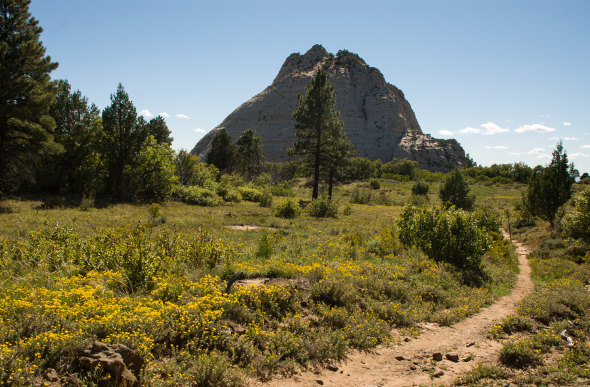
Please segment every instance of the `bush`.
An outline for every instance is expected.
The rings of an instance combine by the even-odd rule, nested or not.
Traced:
[[[222,199],[212,190],[207,188],[203,188],[195,186],[177,186],[173,196],[185,203],[189,204],[193,204],[203,206],[216,206],[222,203]]]
[[[562,224],[563,235],[570,238],[576,239],[590,246],[590,188],[586,188],[575,201],[573,210],[566,215]]]
[[[222,199],[226,202],[234,202],[238,203],[242,201],[242,196],[239,191],[234,188],[230,186],[224,185],[220,185],[217,190],[217,194],[222,197]]]
[[[309,210],[309,215],[316,217],[337,217],[338,205],[335,201],[331,200],[326,197],[322,197],[314,200],[310,203]]]
[[[348,216],[352,214],[352,208],[350,204],[346,204],[344,207],[342,212],[344,216],[345,215]]]
[[[524,368],[540,364],[541,360],[540,355],[535,350],[530,342],[525,340],[520,341],[511,341],[506,343],[500,351],[500,360],[504,365],[516,368]]]
[[[365,204],[369,203],[372,197],[372,194],[370,190],[364,189],[360,189],[359,187],[355,187],[352,192],[350,201],[351,203],[360,204]]]
[[[293,218],[297,217],[301,215],[302,210],[299,204],[291,200],[289,200],[282,204],[278,205],[275,209],[275,216],[278,217],[289,218]]]
[[[260,202],[263,194],[262,191],[256,188],[250,187],[239,187],[238,189],[242,196],[242,199],[247,201],[256,202]]]
[[[409,247],[414,246],[421,250],[431,258],[437,261],[444,261],[452,264],[463,272],[465,281],[469,283],[480,283],[484,274],[483,270],[482,257],[489,247],[486,234],[482,229],[478,228],[475,216],[462,210],[453,208],[447,209],[432,209],[423,207],[418,209],[411,205],[406,205],[398,222],[400,242]]]
[[[260,202],[260,206],[265,207],[271,207],[273,199],[273,197],[270,191],[268,190],[264,190],[262,193],[261,199]]]
[[[413,195],[427,195],[429,191],[429,186],[426,182],[418,181],[412,186],[411,191]]]
[[[381,187],[380,181],[376,179],[371,179],[369,183],[369,187],[374,190],[379,190]]]
[[[273,251],[273,246],[272,242],[269,238],[267,233],[265,231],[261,237],[259,241],[257,250],[255,254],[257,257],[268,258],[269,258]]]

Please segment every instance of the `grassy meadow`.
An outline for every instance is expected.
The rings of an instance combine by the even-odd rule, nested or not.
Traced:
[[[418,323],[453,324],[509,292],[517,269],[515,252],[496,232],[488,235],[490,247],[483,257],[486,279],[478,287],[465,284],[457,270],[448,263],[434,261],[416,249],[403,246],[398,239],[396,220],[407,202],[438,206],[438,182],[431,182],[428,200],[411,196],[411,183],[383,179],[379,190],[369,190],[367,181],[338,187],[334,195],[340,206],[337,218],[314,218],[305,212],[294,220],[274,217],[274,207],[288,200],[308,200],[311,192],[300,183],[293,185],[294,197],[274,197],[271,208],[245,201],[213,207],[199,207],[176,202],[153,205],[94,203],[89,206],[64,197],[7,199],[0,205],[0,384],[43,385],[48,368],[54,368],[61,379],[94,386],[109,381],[111,374],[100,368],[85,370],[78,360],[81,351],[94,341],[123,344],[134,350],[145,362],[138,376],[143,385],[240,385],[250,378],[264,379],[304,367],[321,365],[344,358],[352,350],[369,350],[380,344],[394,343],[402,337],[419,334]],[[471,185],[478,206],[488,206],[501,213],[512,208],[524,186],[516,184],[492,185]],[[371,193],[368,204],[350,204],[352,196]],[[259,226],[245,231],[227,226]]]

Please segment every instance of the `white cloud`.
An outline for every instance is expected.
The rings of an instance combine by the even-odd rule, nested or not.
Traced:
[[[190,119],[190,117],[184,114],[180,113],[178,114],[176,114],[175,117],[177,118],[186,119]]]
[[[459,130],[459,133],[464,134],[477,134],[482,132],[482,130],[477,128],[469,127]]]
[[[557,136],[549,138],[554,141],[561,141],[559,140],[566,141],[578,141],[579,139],[575,137],[558,137]]]
[[[551,159],[552,157],[552,156],[546,153],[542,154],[537,155],[537,158],[542,159]]]
[[[563,125],[568,127],[571,126],[571,122],[567,121],[565,121],[564,120]]]
[[[586,158],[590,157],[590,155],[581,152],[577,152],[569,155],[568,155],[571,159],[575,159],[583,157]]]
[[[550,127],[548,127],[542,124],[534,124],[524,125],[514,130],[518,133],[523,133],[531,131],[542,133],[549,132],[553,132],[557,129]]]
[[[206,131],[204,129],[200,128],[194,128],[193,131],[197,133],[205,133]]]
[[[586,144],[588,145],[582,145],[581,148],[588,149],[590,149],[590,144]]]
[[[480,125],[481,126],[486,130],[481,134],[488,135],[493,135],[497,133],[502,133],[510,131],[508,130],[510,129],[500,127],[500,126],[492,122],[488,122]]]
[[[147,109],[143,109],[145,110],[141,110],[139,114],[144,117],[149,118],[149,117],[153,117],[153,114]]]
[[[488,149],[492,149],[492,146],[486,146],[483,148]]]
[[[546,151],[545,150],[544,148],[535,148],[531,150],[526,153],[536,155],[542,154]]]
[[[169,115],[167,112],[161,112],[157,114],[161,116],[168,119]]]
[[[441,130],[440,129],[439,134],[444,135],[450,136],[454,134],[454,132],[447,130]]]
[[[494,149],[501,150],[509,149],[507,148],[509,147],[502,145],[497,145],[499,146],[495,146]]]

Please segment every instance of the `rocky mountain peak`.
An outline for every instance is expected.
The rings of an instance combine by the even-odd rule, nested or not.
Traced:
[[[268,161],[288,161],[286,150],[296,139],[292,114],[298,107],[297,95],[305,93],[305,87],[320,67],[325,70],[335,90],[336,102],[347,135],[357,150],[357,156],[387,162],[394,158],[416,160],[424,168],[435,171],[447,170],[462,165],[466,160],[464,151],[456,140],[439,140],[423,133],[412,109],[401,90],[387,82],[379,70],[370,66],[358,55],[347,50],[341,50],[335,55],[329,53],[318,43],[304,54],[294,53],[288,57],[271,85],[235,110],[220,124],[198,142],[192,152],[203,156],[209,151],[211,142],[216,132],[222,128],[235,140],[248,128],[254,128],[262,139]]]

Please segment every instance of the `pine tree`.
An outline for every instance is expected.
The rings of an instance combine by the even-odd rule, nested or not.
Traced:
[[[249,178],[259,175],[263,171],[265,156],[261,137],[257,136],[255,129],[250,128],[244,131],[240,137],[236,141],[237,149],[243,162],[246,175]]]
[[[468,195],[470,190],[466,179],[460,171],[460,170],[456,168],[451,173],[449,177],[445,180],[440,189],[439,195],[445,207],[455,206],[456,207],[465,210],[473,210],[474,197]]]
[[[236,148],[233,144],[230,136],[223,128],[213,137],[211,148],[206,157],[206,163],[211,164],[218,168],[221,173],[232,173],[240,168],[241,161],[240,156]]]
[[[147,130],[148,134],[153,136],[158,144],[166,143],[170,146],[172,144],[173,138],[171,137],[171,133],[163,117],[159,115],[151,119],[147,124]]]
[[[526,196],[523,196],[523,202],[524,206],[531,214],[549,222],[553,228],[558,210],[571,198],[575,172],[574,167],[568,163],[567,153],[563,150],[563,144],[560,142],[554,151],[551,163],[545,168],[539,166],[534,169],[528,184]]]
[[[61,149],[52,140],[51,134],[56,122],[47,114],[55,98],[55,83],[50,80],[50,72],[57,68],[57,63],[51,62],[51,58],[45,55],[45,49],[39,40],[42,29],[29,12],[30,0],[0,0],[0,196],[9,190],[8,180],[11,175],[18,181],[30,168],[31,159],[42,153],[57,153]]]
[[[330,143],[330,147],[325,164],[326,174],[326,178],[328,185],[328,198],[332,200],[333,186],[335,181],[339,179],[347,165],[346,161],[350,158],[353,153],[354,148],[352,144],[345,134],[342,123],[339,119],[338,121],[332,128],[332,138]]]
[[[289,155],[303,155],[302,163],[310,171],[313,177],[312,199],[317,199],[319,192],[320,175],[322,168],[327,167],[330,162],[332,152],[339,147],[335,146],[337,139],[335,135],[342,124],[338,111],[334,109],[335,103],[334,87],[329,83],[327,75],[324,71],[318,70],[311,82],[306,88],[305,96],[298,95],[299,108],[292,114],[296,121],[295,129],[298,140],[287,151]]]
[[[107,167],[106,191],[114,195],[120,200],[130,198],[132,192],[126,192],[126,182],[125,169],[132,166],[147,136],[145,121],[138,119],[135,107],[121,84],[119,84],[116,93],[111,95],[111,105],[105,108],[102,114],[103,129],[101,150]]]

